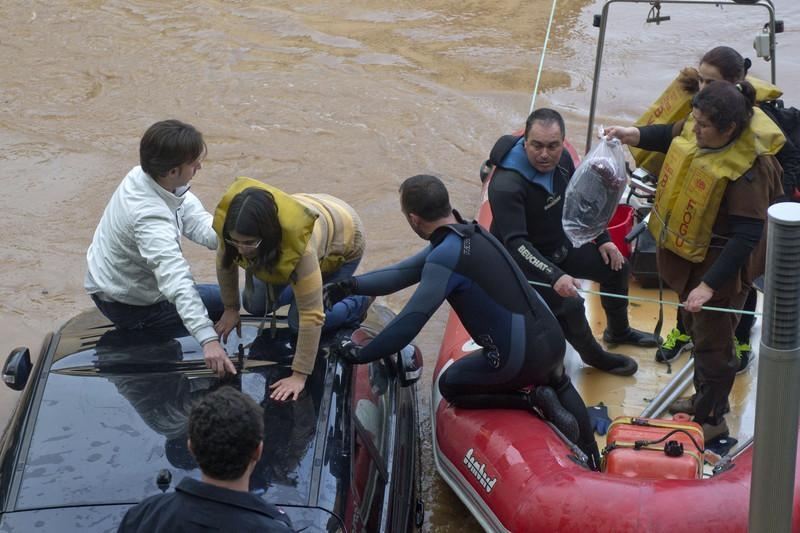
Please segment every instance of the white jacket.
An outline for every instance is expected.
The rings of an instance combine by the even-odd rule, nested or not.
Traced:
[[[201,343],[217,336],[195,285],[188,263],[182,255],[181,235],[212,250],[217,249],[217,237],[212,228],[212,215],[205,210],[197,197],[188,191],[180,197],[162,188],[138,166],[132,169],[115,191],[104,212],[87,253],[88,270],[84,285],[89,294],[97,294],[102,299],[133,305],[144,306],[167,300],[175,305],[187,329]]]

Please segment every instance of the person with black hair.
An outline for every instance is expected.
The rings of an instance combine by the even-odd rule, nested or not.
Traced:
[[[219,238],[217,271],[224,311],[215,328],[224,340],[240,323],[240,300],[238,267],[245,269],[246,284],[241,299],[245,309],[255,315],[263,316],[283,305],[291,304],[288,323],[297,333],[296,351],[292,363],[292,375],[272,384],[272,398],[278,400],[297,399],[314,367],[322,331],[334,331],[343,326],[357,326],[365,317],[372,300],[365,297],[350,297],[326,313],[322,304],[322,284],[352,276],[361,261],[365,246],[362,222],[353,208],[338,198],[323,194],[289,194],[257,180],[239,177],[224,195],[216,209],[213,226]]]
[[[222,376],[226,371],[235,374],[234,367],[218,340],[213,321],[221,316],[223,310],[217,285],[196,285],[181,248],[181,236],[212,250],[217,248],[217,238],[211,226],[212,216],[203,207],[199,199],[189,191],[190,182],[202,165],[207,149],[201,133],[191,125],[175,120],[165,120],[151,125],[140,140],[140,165],[133,168],[119,185],[105,209],[87,253],[88,270],[83,285],[100,311],[119,329],[136,329],[171,326],[182,323],[203,347],[206,365]]]
[[[570,154],[564,149],[565,127],[562,116],[552,109],[542,108],[534,111],[528,116],[523,137],[507,135],[498,140],[491,152],[490,161],[497,167],[488,188],[488,196],[493,215],[491,231],[505,246],[529,281],[548,283],[550,287],[534,286],[556,316],[567,340],[576,350],[584,362],[600,370],[623,376],[633,375],[639,369],[636,361],[630,357],[605,351],[594,337],[586,317],[584,301],[577,293],[580,283],[575,277],[598,281],[602,291],[623,296],[628,294],[628,265],[606,230],[594,241],[575,249],[565,235],[562,223],[565,190],[575,170]],[[602,337],[608,344],[631,344],[637,346],[657,346],[655,336],[629,327],[627,299],[604,297],[600,299],[607,318],[607,327]]]
[[[781,168],[775,157],[785,139],[779,128],[758,108],[754,108],[755,88],[747,82],[710,81],[692,100],[692,110],[688,119],[675,124],[606,128],[606,134],[630,145],[666,153],[648,226],[656,241],[659,274],[686,305],[680,312],[694,343],[695,365],[694,382],[696,393],[692,398],[676,402],[670,408],[694,415],[695,422],[702,424],[706,442],[727,434],[728,430],[724,415],[729,409],[728,399],[739,364],[734,347],[734,330],[739,318],[735,314],[701,310],[704,305],[741,310],[754,280],[764,272],[766,242],[764,229],[768,206],[782,195]]]
[[[747,76],[751,61],[729,46],[718,46],[704,53],[696,70],[688,69],[683,73],[682,84],[688,98],[704,88],[709,82],[722,80],[734,83],[747,79],[753,84],[756,90],[756,104],[769,115],[770,103],[781,96],[782,92],[776,87],[763,81]],[[791,199],[800,181],[800,149],[788,137],[783,147],[775,156],[783,168],[782,181],[785,199]],[[693,345],[678,311],[676,319],[676,326],[668,334],[656,353],[656,362],[670,362]],[[735,347],[739,363],[738,373],[744,372],[753,359],[750,341],[751,330],[755,322],[755,316],[751,314],[743,314],[740,319],[735,331]],[[743,310],[751,313],[757,309],[757,291],[753,287],[747,297]]]
[[[477,224],[464,222],[450,204],[447,190],[439,178],[428,175],[418,175],[405,179],[400,188],[402,212],[413,232],[431,244],[415,255],[395,265],[326,285],[326,306],[352,294],[376,296],[390,294],[414,284],[419,285],[401,312],[364,348],[346,340],[338,352],[344,359],[357,364],[370,362],[399,351],[409,344],[444,301],[448,301],[471,337],[481,348],[453,363],[439,377],[438,386],[443,397],[454,405],[465,408],[530,409],[535,406],[590,457],[591,465],[599,468],[599,454],[586,406],[564,370],[565,341],[557,321],[540,297],[530,287],[519,268],[500,243],[486,230]],[[536,387],[530,394],[521,389],[531,385]]]
[[[284,511],[249,492],[250,477],[262,453],[264,433],[263,410],[253,399],[228,385],[207,394],[192,407],[188,427],[188,448],[201,468],[201,481],[188,477],[183,478],[172,493],[151,496],[127,511],[118,529],[119,533],[138,532],[157,533],[161,532],[230,531],[252,531],[289,532],[293,531],[291,522]]]

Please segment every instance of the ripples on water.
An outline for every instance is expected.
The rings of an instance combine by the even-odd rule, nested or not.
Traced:
[[[152,122],[173,116],[193,123],[206,134],[210,153],[192,188],[210,210],[236,174],[262,178],[290,192],[327,192],[344,198],[359,210],[368,227],[367,269],[398,260],[424,244],[408,230],[397,206],[396,189],[404,177],[425,171],[442,175],[450,187],[454,205],[470,216],[478,202],[477,169],[498,135],[521,125],[527,113],[550,3],[542,0],[527,3],[432,0],[428,2],[273,2],[268,5],[242,1],[151,2],[54,0],[49,2],[5,2],[0,20],[0,51],[7,59],[0,77],[0,182],[5,192],[0,201],[4,251],[0,265],[0,307],[5,351],[20,343],[38,349],[42,334],[91,304],[82,289],[85,251],[108,197],[131,166],[136,165],[139,136]],[[722,21],[713,25],[677,6],[663,8],[674,20],[658,27],[643,24],[648,6],[631,6],[627,15],[610,26],[598,121],[626,123],[636,117],[682,66],[695,63],[705,49],[726,43],[750,54],[752,37],[764,21],[748,21],[736,14],[743,9],[708,7],[709,17],[724,10]],[[557,105],[567,116],[569,134],[579,146],[583,144],[597,32],[590,23],[600,4],[582,9],[586,1],[560,1],[538,103]],[[431,470],[429,432],[425,434],[428,529],[439,531],[478,530],[463,508]],[[797,87],[799,34],[790,21],[800,19],[797,2],[777,1],[779,16],[787,21],[787,33],[779,37],[780,85]],[[418,339],[432,369],[446,314],[439,311]],[[190,243],[185,250],[200,281],[214,279],[213,258]],[[17,396],[3,391],[1,412],[9,413]],[[426,420],[430,375],[420,388]],[[398,309],[409,291],[387,298]],[[754,73],[765,76],[765,63],[754,59]],[[713,38],[724,33],[724,43]]]

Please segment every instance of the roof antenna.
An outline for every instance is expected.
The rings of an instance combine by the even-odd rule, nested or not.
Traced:
[[[669,16],[660,16],[661,3],[659,0],[651,1],[651,8],[646,19],[646,23],[655,23],[656,25],[660,25],[660,23],[665,21],[669,21],[671,17]]]
[[[158,487],[162,492],[166,492],[170,485],[172,480],[172,475],[169,469],[160,469],[157,475],[156,482]]]

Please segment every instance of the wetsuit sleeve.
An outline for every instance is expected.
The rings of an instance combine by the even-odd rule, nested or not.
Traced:
[[[455,260],[450,261],[437,256],[436,260],[428,260],[422,269],[420,282],[417,289],[401,312],[388,324],[386,328],[361,350],[359,358],[362,362],[373,361],[399,351],[413,340],[425,324],[444,301],[451,290],[449,283],[454,270],[447,264],[455,264]],[[460,247],[448,250],[446,254],[458,254]]]
[[[354,293],[367,296],[380,296],[393,293],[420,282],[427,257],[432,252],[432,247],[428,246],[416,254],[394,265],[355,277],[356,286]]]
[[[537,281],[543,281],[552,285],[565,273],[549,260],[534,247],[528,239],[528,229],[526,225],[526,200],[525,195],[516,181],[499,171],[492,180],[489,186],[488,195],[493,216],[492,231],[499,239],[510,254],[521,268],[527,279]]]
[[[753,250],[758,244],[762,236],[764,225],[763,220],[730,215],[729,220],[730,236],[721,253],[703,277],[703,281],[712,289],[717,290],[727,281],[736,275],[747,260]]]
[[[666,153],[672,141],[675,124],[655,124],[638,128],[640,133],[640,140],[637,147],[644,150]]]

